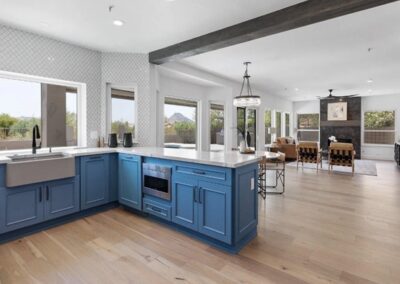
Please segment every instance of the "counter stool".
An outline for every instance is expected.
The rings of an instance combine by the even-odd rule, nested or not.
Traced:
[[[277,157],[279,158],[269,159],[264,156],[259,163],[258,186],[258,193],[265,199],[267,194],[283,194],[285,190],[285,154],[281,152],[278,152],[279,156]],[[267,171],[275,171],[275,181],[274,185],[267,185]],[[275,189],[278,187],[279,183],[283,186],[281,191],[271,190],[267,189]]]

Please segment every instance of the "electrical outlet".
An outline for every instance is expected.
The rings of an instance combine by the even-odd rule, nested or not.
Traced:
[[[251,190],[254,190],[255,186],[254,182],[254,178],[251,178]]]

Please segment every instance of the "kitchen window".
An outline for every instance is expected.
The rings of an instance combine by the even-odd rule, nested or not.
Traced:
[[[174,148],[197,149],[197,102],[189,100],[170,98],[166,97],[164,103],[164,147],[169,148]]]
[[[32,140],[32,130],[34,125],[38,125],[40,130],[42,147],[54,147],[77,146],[78,142],[77,90],[78,89],[66,86],[49,84],[33,81],[18,79],[0,78],[0,150],[10,150],[27,149],[31,148]]]
[[[133,89],[127,88],[115,88],[111,87],[111,133],[116,133],[119,141],[122,141],[124,133],[132,133],[132,138],[135,139],[136,137],[136,102],[135,93]]]
[[[395,111],[368,111],[364,113],[364,144],[373,144],[392,145],[395,141]]]
[[[297,137],[298,141],[313,141],[318,142],[319,140],[319,127],[320,123],[319,118],[319,114],[317,113],[309,113],[307,114],[298,114],[297,117]]]
[[[224,151],[224,136],[225,138],[224,129],[224,105],[216,104],[211,103],[210,108],[210,150],[213,151]]]

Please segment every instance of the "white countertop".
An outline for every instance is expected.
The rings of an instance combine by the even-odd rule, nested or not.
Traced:
[[[210,165],[232,168],[235,168],[254,163],[259,161],[262,156],[266,155],[266,152],[262,151],[258,151],[254,154],[241,154],[237,151],[219,152],[213,152],[199,151],[187,149],[178,149],[155,147],[134,147],[132,148],[82,148],[68,149],[60,151],[53,151],[56,152],[62,152],[72,156],[81,156],[108,153],[121,153],[132,154],[146,157],[150,157],[173,160],[196,163]],[[11,161],[8,157],[14,153],[0,153],[0,165]]]

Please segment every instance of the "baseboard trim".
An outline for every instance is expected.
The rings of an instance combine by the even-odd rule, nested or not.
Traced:
[[[114,202],[96,207],[83,210],[73,214],[54,219],[30,226],[4,233],[0,235],[0,244],[12,241],[35,233],[61,225],[83,218],[92,215],[102,212],[115,208],[119,206],[118,202]]]

